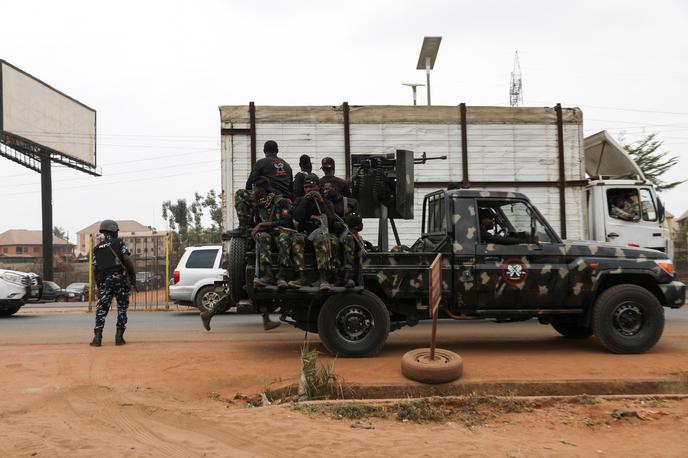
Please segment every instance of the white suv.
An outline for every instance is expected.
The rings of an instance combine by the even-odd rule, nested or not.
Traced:
[[[222,255],[222,245],[217,245],[187,247],[174,272],[173,281],[169,289],[169,298],[179,304],[188,305],[194,305],[202,311],[208,310],[218,300],[220,295],[215,290],[215,282],[222,281],[227,271],[221,267]]]
[[[0,317],[9,316],[15,313],[30,299],[38,299],[41,295],[41,282],[39,277],[35,274],[29,274],[22,272],[0,269]]]

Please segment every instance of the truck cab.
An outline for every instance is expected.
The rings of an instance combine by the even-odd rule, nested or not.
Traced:
[[[643,247],[665,252],[671,257],[669,237],[669,231],[666,224],[664,207],[653,186],[636,163],[619,143],[605,130],[585,138],[585,168],[588,179],[586,190],[588,225],[588,239],[603,242],[607,242],[627,247]]]

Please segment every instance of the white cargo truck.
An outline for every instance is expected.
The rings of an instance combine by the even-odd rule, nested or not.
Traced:
[[[338,106],[260,106],[250,105],[220,107],[223,208],[223,224],[226,231],[237,225],[233,203],[234,191],[245,186],[252,164],[263,156],[262,147],[265,141],[274,140],[278,143],[281,157],[288,161],[297,173],[299,155],[310,154],[317,174],[322,157],[333,157],[336,162],[336,174],[348,180],[352,178],[352,160],[358,154],[392,153],[398,149],[424,153],[429,157],[446,156],[446,160],[431,161],[415,167],[415,218],[396,221],[401,244],[412,245],[420,232],[423,197],[429,192],[446,187],[452,181],[466,188],[511,190],[525,193],[563,239],[589,239],[667,251],[667,234],[663,216],[663,207],[651,185],[618,143],[604,131],[584,140],[582,111],[578,108],[534,107],[404,106],[356,106],[345,103]],[[364,238],[376,240],[378,219],[365,219]]]

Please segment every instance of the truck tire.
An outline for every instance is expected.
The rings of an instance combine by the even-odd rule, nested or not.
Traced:
[[[463,361],[459,355],[451,351],[435,348],[435,359],[430,359],[430,348],[423,348],[409,351],[403,355],[401,362],[401,366],[402,374],[408,378],[423,383],[434,384],[451,382],[457,379],[462,375],[463,369]]]
[[[0,317],[8,317],[16,313],[21,307],[22,306],[18,306],[14,307],[5,309],[0,309]]]
[[[651,292],[644,288],[633,284],[620,284],[607,289],[599,296],[594,305],[592,323],[594,333],[606,349],[614,353],[623,354],[644,353],[654,346],[661,337],[664,327],[664,311],[660,302]]]
[[[570,339],[583,339],[588,338],[593,335],[592,327],[581,325],[577,323],[556,321],[553,321],[551,324],[554,329],[563,336]]]
[[[229,242],[228,264],[227,269],[229,280],[228,291],[232,304],[236,304],[242,299],[248,296],[244,288],[246,281],[246,260],[245,260],[248,242],[245,238],[239,237],[232,237]]]
[[[389,333],[390,325],[389,313],[385,304],[380,298],[371,292],[365,290],[360,293],[348,293],[334,294],[325,301],[318,315],[318,333],[323,344],[329,352],[336,356],[349,357],[358,357],[373,356],[380,352],[385,343]]]
[[[210,311],[213,306],[220,298],[220,294],[216,292],[214,286],[203,286],[198,292],[196,296],[194,301],[194,305],[202,312]]]

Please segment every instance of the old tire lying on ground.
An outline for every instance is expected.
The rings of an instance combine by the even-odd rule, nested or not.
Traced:
[[[390,317],[386,306],[380,298],[371,292],[365,290],[359,293],[344,293],[331,295],[323,305],[318,316],[318,331],[321,341],[329,352],[336,356],[346,356],[350,357],[363,356],[373,356],[380,352],[388,336],[390,327]]]
[[[551,324],[554,329],[563,336],[570,339],[582,339],[590,337],[593,334],[592,327],[581,325],[577,323],[556,321],[553,321]]]
[[[4,309],[0,309],[0,317],[8,317],[16,313],[22,307],[20,306],[15,306],[17,307],[13,307]]]
[[[220,294],[216,292],[214,286],[203,286],[197,294],[194,302],[199,311],[203,312],[210,311],[214,305],[220,298]]]
[[[592,324],[594,333],[606,349],[614,353],[624,354],[643,353],[653,347],[661,337],[664,327],[664,311],[660,302],[648,289],[632,284],[621,284],[612,287],[603,292],[596,301],[593,310]]]
[[[227,271],[229,276],[228,289],[229,296],[232,304],[236,304],[242,299],[246,298],[247,294],[244,288],[246,281],[246,254],[248,243],[247,239],[242,237],[232,237],[229,242]]]
[[[457,379],[462,375],[463,369],[463,362],[460,356],[453,352],[442,349],[435,349],[435,358],[430,360],[430,348],[422,348],[409,351],[402,357],[401,364],[402,374],[408,378],[420,382],[434,384],[445,383],[453,381]]]

